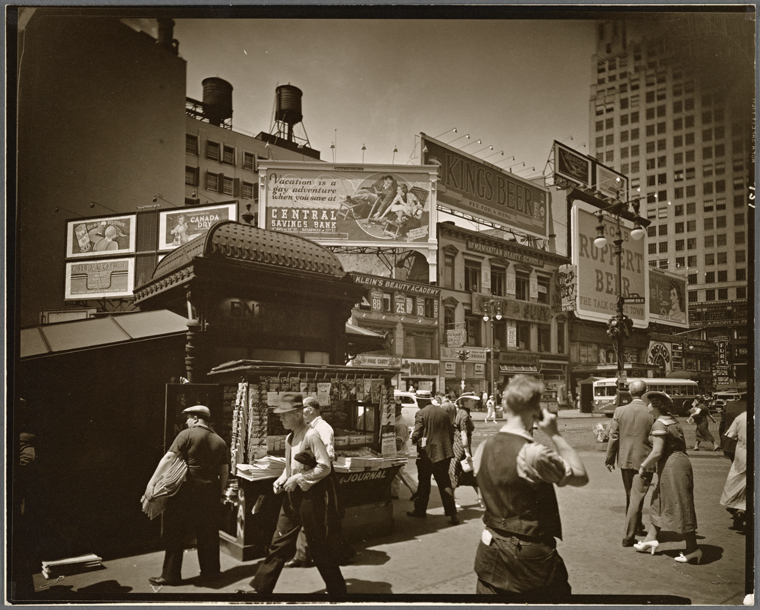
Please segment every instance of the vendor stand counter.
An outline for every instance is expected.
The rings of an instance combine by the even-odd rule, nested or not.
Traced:
[[[273,483],[285,467],[285,438],[287,433],[274,411],[283,392],[298,392],[305,396],[314,396],[319,400],[322,418],[334,428],[336,458],[333,468],[341,508],[344,512],[343,531],[347,540],[362,540],[391,533],[394,527],[391,494],[391,482],[408,457],[396,455],[393,388],[390,381],[399,369],[248,361],[236,361],[211,369],[208,379],[223,386],[224,400],[223,417],[230,421],[231,481],[225,496],[225,515],[220,535],[223,550],[240,561],[248,561],[265,555],[273,535],[284,494],[274,494]]]

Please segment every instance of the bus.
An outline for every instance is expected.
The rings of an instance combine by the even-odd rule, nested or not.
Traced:
[[[665,392],[673,399],[674,407],[674,414],[683,416],[687,415],[694,399],[700,392],[696,381],[686,379],[670,378],[629,378],[621,395],[621,405],[628,404],[632,399],[628,389],[628,384],[636,379],[645,382],[648,391],[660,391]],[[606,378],[593,381],[593,412],[603,414],[608,417],[612,417],[617,406],[616,402],[617,384],[617,378]]]

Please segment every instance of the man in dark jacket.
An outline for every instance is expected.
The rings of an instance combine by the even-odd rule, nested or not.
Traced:
[[[445,513],[454,525],[459,523],[451,484],[448,472],[451,459],[453,456],[451,423],[448,415],[441,407],[436,399],[415,414],[415,426],[411,441],[417,445],[418,453],[417,465],[418,473],[418,489],[414,511],[406,513],[412,517],[425,518],[431,488],[431,475],[436,479]]]

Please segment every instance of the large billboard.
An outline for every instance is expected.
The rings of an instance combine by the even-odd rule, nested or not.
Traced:
[[[650,320],[684,328],[688,328],[687,282],[687,278],[652,267],[649,271],[649,312]]]
[[[66,236],[66,258],[79,258],[131,254],[135,253],[136,233],[136,215],[102,217],[67,221]]]
[[[598,209],[581,201],[575,201],[571,215],[573,242],[572,261],[577,273],[576,284],[576,313],[580,319],[607,322],[617,311],[617,258],[613,241],[617,232],[617,222],[613,216],[605,215],[603,221],[607,245],[600,249],[593,244],[597,235]],[[646,301],[642,304],[624,304],[624,312],[633,320],[634,326],[642,328],[648,326],[647,292],[649,269],[645,253],[646,239],[634,240],[630,236],[632,228],[631,223],[620,218],[622,238],[621,279],[623,297],[641,297]]]
[[[135,269],[135,259],[131,257],[116,259],[101,259],[86,261],[66,263],[65,278],[65,300],[86,300],[100,298],[133,297]]]
[[[592,157],[583,154],[555,140],[554,145],[554,175],[588,189],[593,190],[606,196],[626,201],[628,197],[629,182],[627,176],[601,163]]]
[[[442,206],[509,227],[520,229],[543,237],[547,237],[549,194],[547,190],[530,181],[513,174],[427,136],[423,132],[420,145],[423,151],[423,160],[430,164],[437,165],[439,173],[438,200]]]
[[[370,243],[388,245],[417,243],[427,245],[428,241],[435,241],[436,206],[434,189],[435,168],[419,166],[381,166],[361,165],[351,166],[331,164],[262,161],[259,165],[260,177],[260,191],[259,226],[266,229],[290,233],[328,245],[366,245]]]
[[[211,226],[216,222],[226,220],[232,220],[237,221],[237,203],[230,203],[207,206],[195,206],[159,212],[159,222],[158,249],[163,251],[174,249],[201,235],[206,234]]]

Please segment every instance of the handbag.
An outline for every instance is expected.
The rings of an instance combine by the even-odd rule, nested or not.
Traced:
[[[472,472],[473,469],[471,459],[470,457],[465,457],[460,463],[464,472]]]
[[[142,501],[142,510],[151,520],[164,512],[167,508],[168,500],[178,492],[186,478],[188,467],[182,456],[177,455],[168,469],[159,479],[154,486],[152,494],[150,498],[143,496]]]

